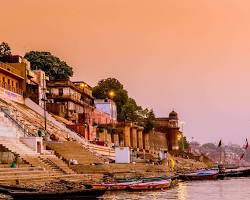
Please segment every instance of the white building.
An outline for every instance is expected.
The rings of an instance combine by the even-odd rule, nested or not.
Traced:
[[[117,121],[117,108],[115,102],[110,99],[96,99],[95,98],[94,103],[97,109],[110,115],[113,121]]]

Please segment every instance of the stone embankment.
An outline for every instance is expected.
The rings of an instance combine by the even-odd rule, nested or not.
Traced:
[[[178,173],[192,172],[198,169],[207,168],[208,166],[206,163],[198,161],[191,159],[176,157],[172,157],[175,161],[174,171],[172,171],[169,162],[166,161],[161,164],[132,163],[130,164],[115,164],[93,165],[78,165],[72,166],[72,169],[78,173],[83,174],[83,173],[96,174],[103,174],[108,180],[112,179],[121,178],[129,178],[150,177],[154,177],[166,175],[174,175]]]

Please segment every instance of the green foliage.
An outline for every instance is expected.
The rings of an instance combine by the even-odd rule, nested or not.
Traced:
[[[33,70],[40,69],[44,71],[45,71],[46,75],[48,75],[51,81],[52,80],[68,80],[73,74],[73,70],[66,62],[61,60],[57,57],[53,55],[49,52],[29,51],[31,52],[27,52],[24,57],[31,63],[31,69]]]
[[[113,91],[115,94],[115,96],[111,99],[113,99],[117,106],[117,117],[119,121],[122,121],[123,119],[121,115],[122,108],[123,104],[124,106],[128,100],[128,95],[127,91],[123,88],[123,86],[117,79],[113,78],[106,78],[108,79],[103,79],[98,82],[98,85],[93,88],[93,96],[98,99],[104,99],[109,97],[108,95],[109,91]]]
[[[154,126],[154,121],[155,117],[153,111],[154,110],[143,109],[141,106],[137,105],[136,101],[132,98],[131,99],[128,95],[127,89],[126,91],[123,86],[117,79],[113,78],[106,78],[108,79],[103,79],[97,83],[99,84],[93,88],[93,95],[95,98],[102,99],[109,98],[108,93],[109,95],[109,91],[113,91],[115,95],[112,99],[113,99],[117,106],[117,115],[118,121],[124,121],[137,122],[139,125],[144,126],[144,131],[150,131]]]
[[[0,45],[0,57],[11,55],[11,49],[9,45],[7,44],[9,43],[2,42]]]
[[[145,109],[146,115],[146,117],[144,119],[144,131],[147,132],[148,132],[154,128],[155,115],[152,109],[148,111],[148,109]]]
[[[138,120],[138,112],[139,108],[136,103],[134,99],[130,98],[129,98],[127,102],[122,106],[121,111],[121,118],[124,120],[134,122]]]
[[[179,145],[180,149],[185,148],[183,149],[188,149],[190,145],[190,144],[187,140],[186,136],[185,136],[182,138],[181,139],[179,142]]]

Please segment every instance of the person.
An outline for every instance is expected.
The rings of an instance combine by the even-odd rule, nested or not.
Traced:
[[[14,162],[12,162],[10,167],[12,168],[16,168],[17,167],[18,155],[15,155],[15,157],[13,161]]]
[[[41,128],[39,128],[37,132],[38,137],[44,137],[45,135],[44,130]]]

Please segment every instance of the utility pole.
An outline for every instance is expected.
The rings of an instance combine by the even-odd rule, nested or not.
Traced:
[[[42,87],[43,93],[43,98],[40,100],[43,101],[44,116],[44,127],[45,133],[46,135],[47,127],[47,123],[46,108],[46,104],[47,100],[46,95],[46,89],[45,85],[46,81],[45,83],[45,76],[44,78],[45,74],[43,77],[43,83]]]

